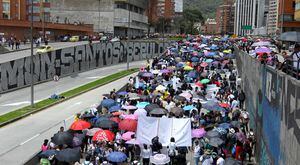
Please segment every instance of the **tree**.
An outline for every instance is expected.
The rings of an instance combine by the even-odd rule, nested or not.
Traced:
[[[185,31],[191,34],[194,34],[195,30],[194,25],[196,22],[203,22],[204,20],[203,16],[202,15],[201,11],[200,11],[196,9],[185,9],[183,12],[183,16],[184,20],[183,22],[186,26],[185,30],[187,30]]]

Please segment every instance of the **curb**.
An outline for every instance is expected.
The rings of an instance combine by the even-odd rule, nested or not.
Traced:
[[[95,89],[108,84],[112,82],[116,81],[120,79],[133,74],[139,71],[134,71],[137,69],[135,68],[133,69],[129,69],[133,71],[132,73],[124,74],[111,80],[104,83],[98,85],[89,89],[82,91],[72,96],[68,97],[64,99],[58,100],[58,101],[53,103],[40,108],[34,111],[27,113],[24,114],[20,116],[10,120],[2,123],[0,124],[0,128],[12,123],[19,120],[31,115],[32,115],[36,113],[49,108],[56,105],[68,100],[72,99],[73,98],[78,96]]]

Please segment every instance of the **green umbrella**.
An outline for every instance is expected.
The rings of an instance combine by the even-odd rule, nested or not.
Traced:
[[[208,79],[203,79],[200,81],[202,84],[206,84],[210,82],[210,80]]]

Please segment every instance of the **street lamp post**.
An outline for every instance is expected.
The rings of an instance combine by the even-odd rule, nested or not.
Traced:
[[[127,33],[128,43],[128,47],[130,42],[130,36],[131,38],[130,33],[130,21],[131,17],[130,4],[130,0],[128,0],[128,28]],[[127,70],[129,70],[129,53],[127,50]]]
[[[31,75],[31,107],[34,107],[34,68],[33,53],[33,17],[34,19],[33,14],[33,4],[34,6],[33,0],[31,0],[31,58],[30,62],[31,61],[30,65],[31,65],[30,69]]]

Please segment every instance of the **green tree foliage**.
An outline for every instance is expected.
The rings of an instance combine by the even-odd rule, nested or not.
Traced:
[[[184,0],[184,8],[187,9],[195,9],[200,10],[203,15],[204,18],[215,18],[215,14],[218,6],[222,4],[223,0]]]

